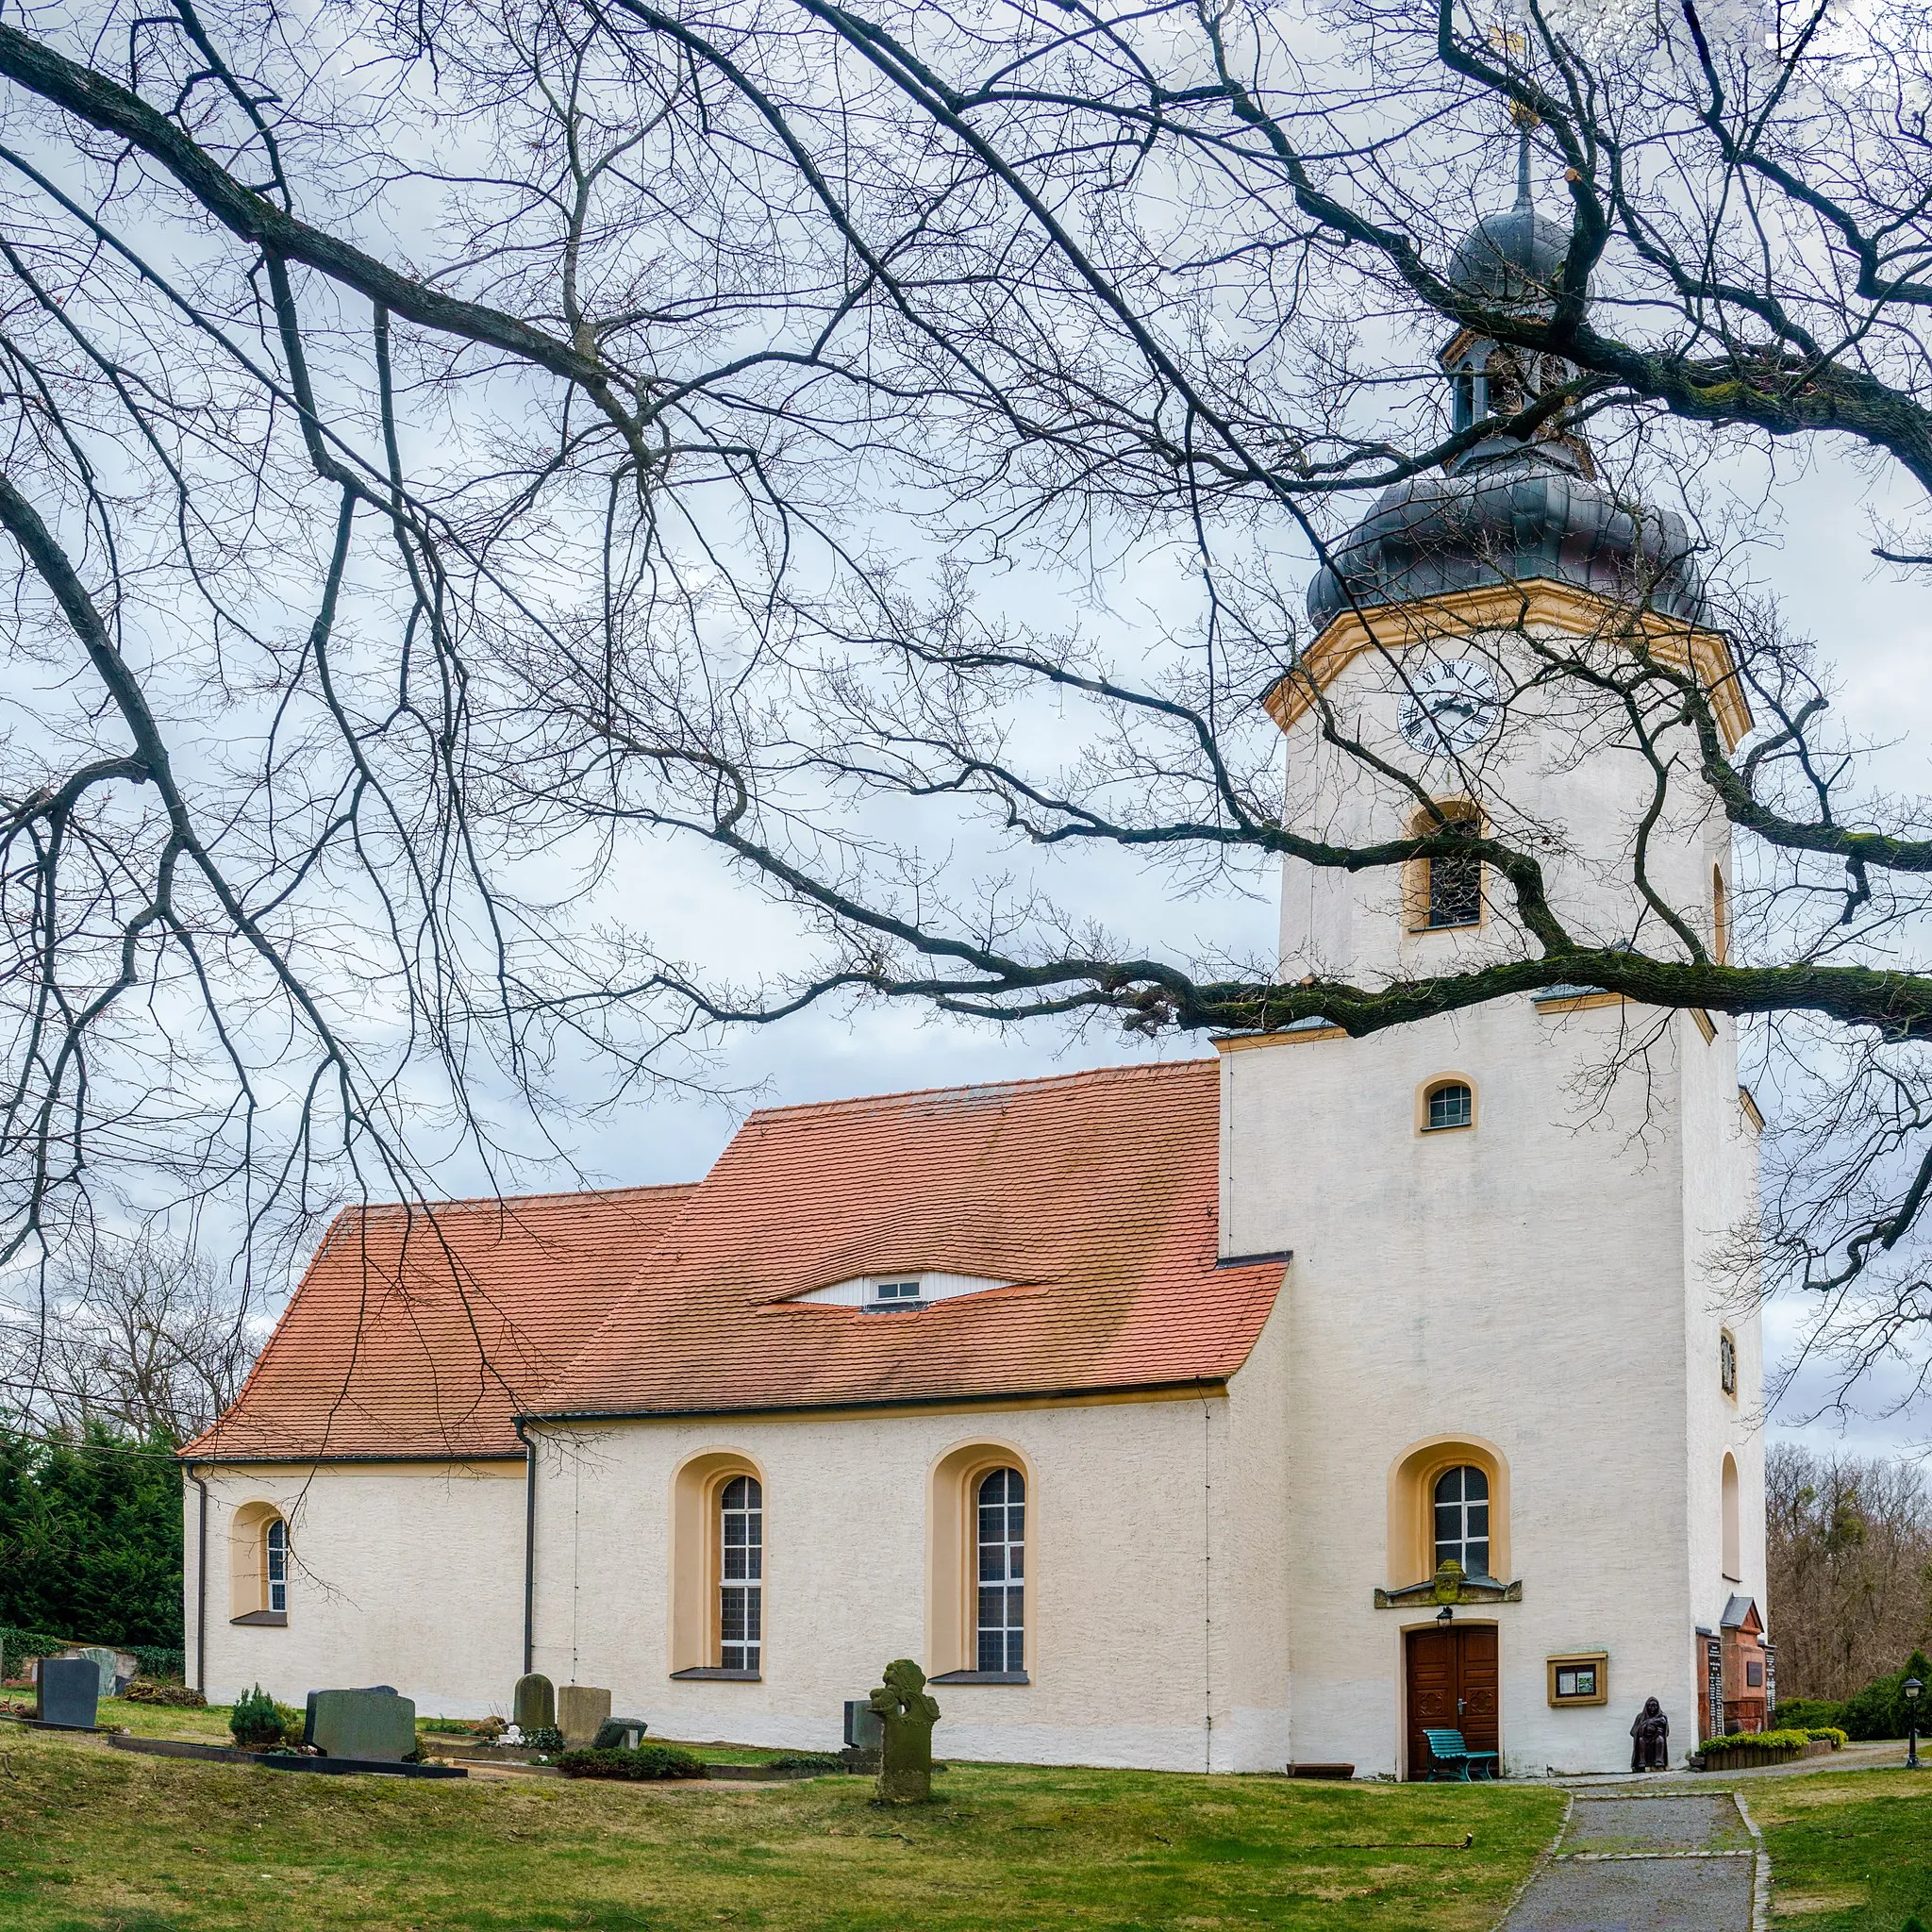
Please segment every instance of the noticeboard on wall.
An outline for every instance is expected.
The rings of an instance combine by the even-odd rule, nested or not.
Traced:
[[[1604,1705],[1608,1701],[1607,1652],[1591,1652],[1551,1656],[1546,1659],[1548,1703],[1554,1707]]]

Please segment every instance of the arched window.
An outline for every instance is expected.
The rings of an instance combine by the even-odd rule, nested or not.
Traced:
[[[230,1620],[241,1624],[281,1626],[287,1623],[290,1532],[276,1503],[258,1498],[238,1506],[231,1520],[228,1541]]]
[[[1741,1581],[1739,1472],[1733,1456],[1727,1451],[1723,1460],[1721,1489],[1722,1528],[1722,1571],[1725,1579],[1734,1582]]]
[[[1713,932],[1712,958],[1716,964],[1727,963],[1730,936],[1727,891],[1722,870],[1714,866],[1712,875],[1712,896]]]
[[[1721,1387],[1725,1395],[1735,1396],[1737,1391],[1737,1357],[1735,1341],[1728,1330],[1722,1330],[1720,1336],[1719,1357]]]
[[[977,1485],[977,1628],[976,1667],[980,1672],[1017,1673],[1024,1671],[1024,1482],[1019,1470],[1002,1467],[988,1474]]]
[[[1441,1474],[1434,1487],[1435,1565],[1454,1559],[1470,1577],[1487,1577],[1490,1574],[1490,1485],[1487,1474],[1474,1465],[1459,1465]]]
[[[264,1538],[264,1568],[267,1600],[265,1607],[272,1612],[287,1613],[287,1576],[288,1539],[286,1524],[280,1517],[274,1517],[268,1522]]]
[[[1410,928],[1418,930],[1450,929],[1480,924],[1483,912],[1484,868],[1479,857],[1451,854],[1412,860],[1407,874]],[[1468,801],[1449,802],[1417,815],[1409,824],[1410,837],[1432,837],[1449,828],[1463,827],[1474,833],[1481,830],[1482,817],[1478,808]]]
[[[1457,1079],[1444,1079],[1432,1084],[1424,1090],[1420,1125],[1423,1132],[1436,1132],[1474,1126],[1474,1091],[1467,1082]]]
[[[763,1535],[761,1485],[756,1477],[740,1474],[725,1483],[720,1491],[720,1601],[721,1669],[757,1673],[760,1670],[762,1622],[762,1573]]]

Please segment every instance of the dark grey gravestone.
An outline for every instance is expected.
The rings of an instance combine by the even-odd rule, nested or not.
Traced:
[[[606,1719],[596,1730],[591,1749],[636,1749],[642,1743],[648,1727],[644,1721],[632,1718],[611,1717]]]
[[[95,1663],[86,1658],[59,1659],[42,1659],[37,1674],[36,1718],[42,1723],[76,1728],[95,1727],[101,1675]]]
[[[386,1690],[333,1690],[310,1693],[306,1735],[326,1757],[397,1763],[414,1755],[417,1748],[414,1702]]]
[[[316,1701],[325,1692],[311,1691],[307,1696],[305,1707],[305,1719],[302,1741],[304,1746],[315,1745]],[[358,1687],[366,1693],[392,1696],[396,1694],[393,1686],[381,1685],[371,1687]]]

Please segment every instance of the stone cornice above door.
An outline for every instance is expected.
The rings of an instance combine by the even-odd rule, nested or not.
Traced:
[[[1491,1578],[1466,1577],[1458,1562],[1446,1558],[1428,1580],[1393,1590],[1374,1589],[1373,1601],[1376,1608],[1405,1608],[1433,1605],[1444,1607],[1522,1602],[1523,1589],[1521,1579],[1505,1584]]]

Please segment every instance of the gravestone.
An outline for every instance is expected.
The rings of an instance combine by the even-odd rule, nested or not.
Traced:
[[[89,1647],[74,1652],[75,1658],[87,1660],[95,1666],[98,1675],[98,1695],[104,1698],[115,1695],[118,1672],[116,1654],[110,1650],[99,1647]]]
[[[413,1757],[417,1750],[414,1702],[386,1689],[368,1690],[327,1690],[309,1693],[305,1736],[326,1757],[384,1762],[400,1762]]]
[[[924,1803],[931,1799],[932,1751],[930,1735],[941,1714],[937,1704],[924,1690],[926,1679],[923,1670],[910,1659],[898,1659],[885,1667],[883,1685],[872,1692],[868,1706],[882,1723],[883,1734],[875,1801],[884,1804]]]
[[[591,1749],[635,1749],[641,1745],[647,1730],[646,1722],[634,1718],[608,1717],[599,1724],[592,1740]]]
[[[841,1755],[848,1771],[875,1774],[880,1767],[880,1747],[883,1737],[882,1722],[868,1701],[860,1699],[844,1701],[843,1747]]]
[[[580,1749],[589,1746],[611,1712],[612,1692],[606,1689],[571,1684],[559,1688],[557,1700],[558,1723],[568,1748]]]
[[[304,1727],[301,1741],[305,1747],[316,1744],[315,1730],[317,1699],[325,1693],[311,1690],[306,1700]],[[358,1687],[369,1693],[391,1696],[397,1695],[393,1686]]]
[[[556,1695],[551,1680],[542,1674],[534,1673],[519,1678],[513,1695],[512,1722],[525,1739],[535,1730],[555,1725],[557,1722]]]
[[[36,1677],[36,1718],[42,1723],[81,1729],[93,1728],[97,1722],[97,1704],[100,1689],[100,1674],[94,1662],[84,1658],[42,1659]]]

